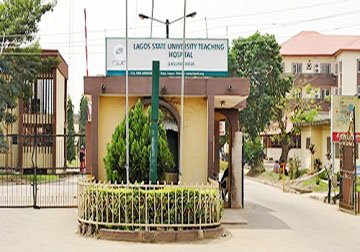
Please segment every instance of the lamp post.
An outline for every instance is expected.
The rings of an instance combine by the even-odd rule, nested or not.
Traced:
[[[169,25],[181,20],[184,19],[184,16],[178,18],[172,21],[169,21],[169,19],[166,19],[165,22],[161,20],[151,17],[148,16],[143,14],[140,14],[138,15],[140,19],[149,19],[156,22],[161,23],[166,25],[166,38],[169,38]],[[186,15],[185,17],[187,18],[191,17],[195,17],[197,13],[196,12],[192,12],[192,13]]]

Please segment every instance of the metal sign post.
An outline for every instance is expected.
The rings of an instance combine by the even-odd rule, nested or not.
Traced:
[[[153,61],[152,66],[152,86],[151,109],[151,147],[150,180],[152,184],[156,184],[157,180],[157,167],[158,147],[158,121],[159,99],[159,77],[160,73],[159,66],[160,65],[159,61]]]

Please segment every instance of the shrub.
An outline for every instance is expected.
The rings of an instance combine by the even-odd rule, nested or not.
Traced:
[[[164,224],[159,229],[175,227],[179,224],[184,223],[183,227],[187,229],[197,229],[191,224],[208,223],[219,223],[223,212],[223,206],[218,189],[212,189],[167,186],[160,188],[147,188],[141,185],[134,187],[105,187],[94,186],[90,186],[83,191],[80,195],[80,207],[79,217],[85,223],[100,223],[100,226],[96,225],[99,230],[102,227],[130,230],[135,230],[144,229],[146,225],[153,224],[153,230],[156,230],[155,224]]]
[[[300,160],[296,155],[294,159],[292,158],[289,159],[289,173],[290,179],[296,179],[301,176],[301,172],[300,168],[301,166],[301,162]]]
[[[130,167],[129,178],[131,182],[140,181],[149,182],[149,174],[151,147],[151,139],[150,110],[149,108],[147,115],[144,111],[143,105],[139,100],[134,107],[129,113],[129,154],[130,158],[129,163]],[[104,159],[107,177],[108,180],[113,181],[126,181],[126,131],[125,118],[116,128],[112,136],[112,140],[107,146],[107,154]],[[172,169],[175,165],[174,160],[167,143],[166,131],[162,123],[162,115],[160,112],[158,123],[159,127],[158,136],[158,162],[157,173],[159,181],[163,181],[164,177],[165,169]]]
[[[322,167],[322,163],[320,159],[321,158],[316,158],[314,162],[314,169],[315,173],[320,171]]]

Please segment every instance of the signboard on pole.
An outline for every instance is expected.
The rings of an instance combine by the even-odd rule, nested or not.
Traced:
[[[332,98],[332,114],[331,120],[332,138],[332,142],[340,142],[341,139],[347,138],[351,131],[352,134],[352,130],[350,127],[353,110],[355,107],[355,111],[356,115],[355,118],[359,121],[360,111],[359,100],[357,96],[340,96],[334,95]],[[360,142],[360,123],[355,122],[356,142]]]
[[[158,39],[136,38],[128,38],[129,61],[128,64],[130,76],[150,76],[152,71],[152,61],[156,59],[160,61],[160,74],[163,76],[181,76],[182,66],[183,43],[182,39]],[[188,76],[197,76],[228,77],[228,39],[187,39],[185,43],[185,74]],[[125,60],[126,51],[124,38],[106,38],[106,76],[121,76],[125,75]]]

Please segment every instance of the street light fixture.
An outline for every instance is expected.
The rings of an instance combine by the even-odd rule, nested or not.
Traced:
[[[149,19],[166,25],[166,38],[169,38],[169,25],[181,20],[184,18],[183,16],[176,19],[170,22],[167,18],[165,22],[161,20],[151,17],[148,16],[143,14],[140,14],[138,15],[140,19]],[[195,17],[197,13],[198,12],[194,12],[187,14],[186,17],[187,18],[191,17]]]

